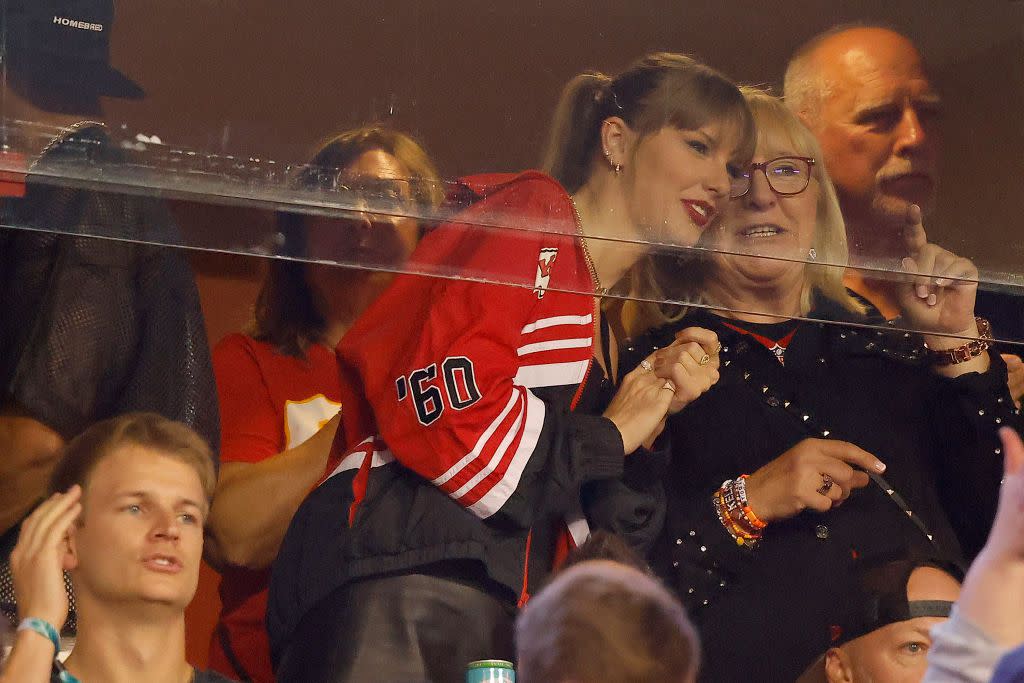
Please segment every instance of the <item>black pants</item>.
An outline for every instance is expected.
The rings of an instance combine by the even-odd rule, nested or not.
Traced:
[[[464,683],[467,662],[483,659],[503,659],[514,661],[513,631],[515,612],[514,607],[483,589],[464,581],[423,574],[407,574],[359,581],[341,587],[322,600],[303,617],[282,656],[277,672],[277,683]]]

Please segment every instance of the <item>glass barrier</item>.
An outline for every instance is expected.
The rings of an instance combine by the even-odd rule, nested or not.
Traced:
[[[549,284],[550,252],[578,227],[566,205],[552,216],[537,217],[515,203],[481,202],[497,179],[462,181],[459,176],[536,166],[559,88],[572,73],[596,64],[614,71],[642,52],[646,40],[629,38],[606,55],[573,45],[569,37],[590,35],[611,20],[602,12],[557,38],[541,27],[574,12],[561,3],[543,2],[526,12],[484,6],[450,16],[444,8],[362,7],[341,3],[302,16],[260,6],[261,17],[227,4],[190,10],[208,26],[261,27],[246,40],[226,31],[221,42],[190,35],[176,57],[196,67],[187,85],[165,68],[171,56],[163,53],[170,36],[186,40],[186,32],[165,21],[165,36],[156,40],[150,23],[171,17],[167,7],[140,24],[140,8],[119,4],[112,20],[112,61],[141,83],[144,98],[104,100],[87,118],[51,115],[41,106],[26,106],[26,90],[5,67],[1,109],[0,187],[8,198],[35,186],[139,197],[172,210],[165,219],[139,226],[108,219],[68,225],[3,204],[2,229],[64,232],[194,250],[292,260],[313,264],[474,280],[541,291],[545,287],[592,294],[588,279]],[[698,205],[690,224],[702,226],[698,240],[660,228],[656,218],[632,238],[588,232],[590,250],[618,250],[641,258],[631,275],[601,294],[671,311],[689,305],[765,314],[773,313],[755,297],[744,303],[716,298],[716,274],[738,270],[750,279],[795,266],[816,282],[846,283],[877,305],[884,315],[843,322],[957,336],[955,325],[931,327],[920,317],[899,314],[918,286],[924,301],[978,289],[977,313],[993,319],[993,337],[1008,344],[1024,343],[1024,243],[1013,229],[1023,203],[1012,173],[1024,149],[1024,134],[1015,115],[1024,92],[1020,3],[990,2],[954,19],[936,18],[915,36],[935,84],[929,111],[940,123],[919,122],[923,132],[946,138],[941,160],[927,159],[884,182],[928,205],[922,228],[908,224],[905,234],[870,246],[851,231],[849,256],[778,225],[754,225],[742,231]],[[806,22],[768,15],[756,3],[727,9],[710,5],[662,15],[654,5],[620,20],[656,41],[694,53],[742,80],[780,84],[787,58],[805,39],[836,21],[833,11],[805,8]],[[443,181],[392,175],[376,179],[334,166],[309,164],[305,148],[340,130],[375,121],[414,132],[437,155]],[[514,254],[536,251],[537,263],[514,259],[484,264],[404,249],[401,234],[411,226],[426,234],[460,228],[474,239],[492,239]],[[929,3],[905,1],[887,9],[850,7],[843,18],[895,21],[927,11]],[[453,56],[437,46],[450,37],[456,45],[483,50],[470,66],[451,72]],[[526,27],[535,31],[523,40],[545,51],[515,50],[520,66],[510,71],[505,39]],[[931,268],[935,247],[914,261],[929,242],[972,261]],[[350,41],[320,51],[326,26],[338,27]],[[676,199],[658,201],[651,214],[674,216],[682,211]],[[388,56],[372,63],[359,50],[386,42]],[[273,34],[311,36],[308,47],[268,39]],[[796,317],[827,321],[830,317],[814,306],[803,306]],[[182,220],[217,206],[217,222]],[[790,174],[792,168],[751,170],[754,184],[761,170]],[[249,111],[255,102],[272,93],[278,98]],[[663,16],[678,16],[678,26],[666,28]],[[980,121],[997,134],[976,135]],[[461,31],[471,21],[484,22],[477,31]],[[871,112],[884,127],[888,110]],[[758,28],[774,40],[753,40]],[[697,33],[694,21],[715,29]],[[972,38],[987,35],[984,49]],[[976,83],[968,96],[960,85]]]

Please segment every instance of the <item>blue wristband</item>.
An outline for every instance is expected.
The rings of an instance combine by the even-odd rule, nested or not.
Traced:
[[[49,639],[54,646],[55,651],[55,655],[60,652],[60,637],[55,627],[50,623],[42,619],[29,617],[22,620],[17,627],[17,631],[30,630],[35,632]]]

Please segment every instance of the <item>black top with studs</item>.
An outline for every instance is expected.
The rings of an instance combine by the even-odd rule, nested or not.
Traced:
[[[973,557],[983,544],[993,516],[1003,464],[996,431],[1003,423],[1019,427],[1021,418],[1007,392],[1005,366],[994,352],[990,372],[946,379],[929,370],[920,338],[904,332],[795,321],[761,327],[742,322],[743,327],[775,339],[787,324],[798,327],[781,366],[773,353],[750,337],[724,326],[723,319],[699,309],[675,325],[638,340],[629,347],[637,362],[655,347],[671,343],[675,330],[695,325],[714,330],[723,344],[720,382],[670,421],[667,429],[672,442],[672,463],[665,478],[668,510],[665,528],[650,556],[655,569],[682,597],[701,630],[705,653],[702,681],[794,680],[809,662],[826,650],[836,581],[843,581],[855,558],[877,556]],[[792,519],[770,524],[755,550],[740,547],[720,525],[710,499],[724,480],[752,473],[806,438],[839,439],[854,443],[887,463],[887,472],[830,513],[805,512]],[[835,306],[822,306],[811,314],[818,319],[852,321],[852,316]]]

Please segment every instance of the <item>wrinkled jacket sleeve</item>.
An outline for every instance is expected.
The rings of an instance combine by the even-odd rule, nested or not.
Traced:
[[[985,374],[969,373],[953,379],[936,377],[929,396],[931,423],[934,440],[935,463],[938,469],[939,491],[943,506],[960,542],[965,558],[970,562],[985,543],[994,518],[1003,472],[1002,448],[997,430],[1004,425],[1021,431],[1024,422],[1009,393],[1006,366],[998,353],[990,352],[991,366]]]
[[[662,478],[670,462],[670,439],[664,434],[655,442],[653,450],[640,449],[626,458],[623,476],[617,479],[603,479],[588,483],[583,490],[583,506],[591,530],[603,529],[612,532],[626,540],[635,550],[645,555],[649,552],[664,526],[666,514],[666,497]]]

